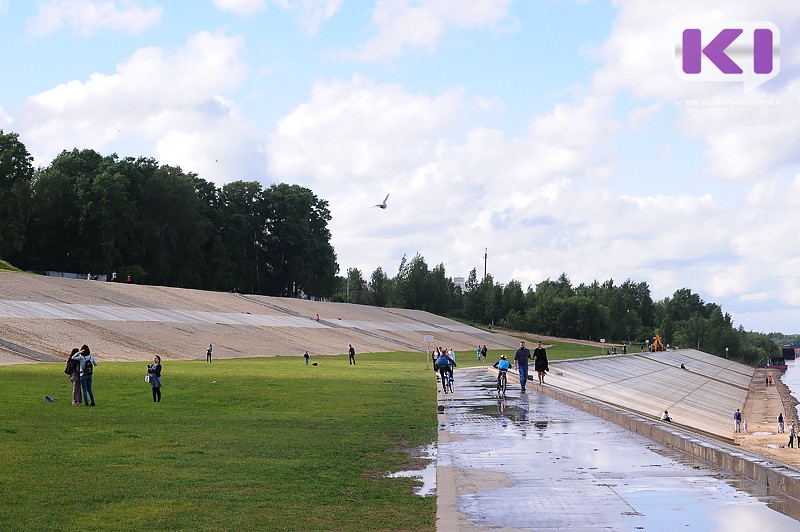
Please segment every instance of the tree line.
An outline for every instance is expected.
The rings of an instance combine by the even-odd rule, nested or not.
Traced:
[[[366,280],[360,270],[351,268],[341,277],[328,226],[331,216],[327,203],[307,188],[279,183],[263,188],[258,182],[236,181],[219,188],[191,173],[144,158],[103,156],[92,150],[63,151],[46,167],[33,170],[32,159],[17,134],[0,132],[0,256],[29,271],[116,273],[124,280],[129,274],[137,283],[293,297],[310,297],[385,307],[418,309],[471,322],[542,335],[645,345],[657,334],[670,346],[690,347],[755,365],[781,353],[778,344],[763,334],[734,327],[731,316],[686,288],[678,289],[672,296],[654,303],[647,283],[628,280],[617,286],[613,280],[573,286],[566,274],[524,288],[517,279],[501,285],[490,274],[479,280],[474,268],[462,286],[448,276],[442,263],[430,269],[422,255],[402,259],[396,275],[390,276],[379,266]]]
[[[338,290],[333,300],[380,306],[418,309],[490,326],[495,325],[516,331],[560,337],[629,344],[648,347],[657,333],[665,344],[675,347],[693,348],[753,365],[765,364],[769,356],[780,356],[780,347],[766,335],[734,327],[732,319],[718,304],[704,302],[700,296],[687,288],[678,289],[672,296],[653,302],[647,283],[628,280],[617,286],[613,280],[573,286],[564,272],[556,281],[548,279],[524,290],[519,281],[513,280],[506,284],[496,283],[490,273],[479,281],[475,268],[470,272],[462,287],[446,276],[443,264],[429,268],[424,258],[417,253],[410,261],[403,257],[396,275],[390,278],[379,266],[366,281],[360,269],[348,268],[346,277],[338,277]]]
[[[91,149],[63,151],[46,167],[33,170],[32,159],[17,134],[0,132],[0,256],[27,270],[117,274],[121,280],[130,276],[137,283],[282,296],[328,297],[334,292],[338,267],[328,225],[331,217],[327,201],[318,198],[308,189],[296,185],[276,184],[264,188],[257,182],[237,181],[218,187],[192,173],[145,158],[103,156]]]

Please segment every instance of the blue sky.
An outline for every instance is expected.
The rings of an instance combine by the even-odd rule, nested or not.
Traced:
[[[92,148],[103,154],[153,157],[221,185],[237,179],[305,185],[331,204],[333,241],[342,271],[355,266],[366,278],[379,266],[393,276],[403,255],[421,254],[431,267],[443,262],[449,277],[466,276],[473,267],[482,275],[484,249],[488,247],[488,270],[499,283],[517,279],[526,287],[565,272],[575,285],[610,279],[648,282],[655,300],[686,286],[731,313],[737,326],[763,331],[800,332],[800,151],[799,12],[793,0],[744,1],[676,0],[194,0],[0,0],[1,35],[4,82],[0,88],[0,128],[19,133],[38,165],[45,166],[63,149]],[[675,51],[680,28],[703,27],[707,38],[730,23],[773,22],[780,33],[780,73],[746,93],[741,82],[704,81],[678,76]],[[389,192],[389,209],[371,208]],[[714,72],[714,64],[704,57],[703,73]]]

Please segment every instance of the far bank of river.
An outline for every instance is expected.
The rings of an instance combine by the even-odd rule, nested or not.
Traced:
[[[781,376],[781,380],[787,387],[790,391],[791,395],[800,403],[800,361],[796,360],[787,360],[787,371]],[[799,420],[800,418],[800,405],[795,407],[796,411],[795,414]]]

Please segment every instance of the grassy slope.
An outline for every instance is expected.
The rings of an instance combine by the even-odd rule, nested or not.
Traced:
[[[408,451],[436,439],[436,395],[432,378],[420,354],[358,355],[358,367],[348,367],[346,356],[320,359],[318,367],[304,366],[301,357],[193,362],[164,362],[163,402],[154,405],[142,363],[101,363],[95,373],[96,408],[70,406],[71,386],[59,363],[0,367],[6,404],[0,413],[0,455],[4,465],[0,485],[0,529],[165,529],[176,530],[271,529],[308,530],[434,530],[435,499],[413,496],[411,479],[386,479],[384,473],[406,469],[414,459]],[[56,398],[54,403],[42,402],[45,394]]]
[[[7,272],[23,272],[6,261],[0,260],[0,271]]]

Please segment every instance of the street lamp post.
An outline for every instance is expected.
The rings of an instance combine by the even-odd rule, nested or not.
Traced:
[[[725,349],[725,356],[727,360],[729,353],[729,349],[727,346]]]

